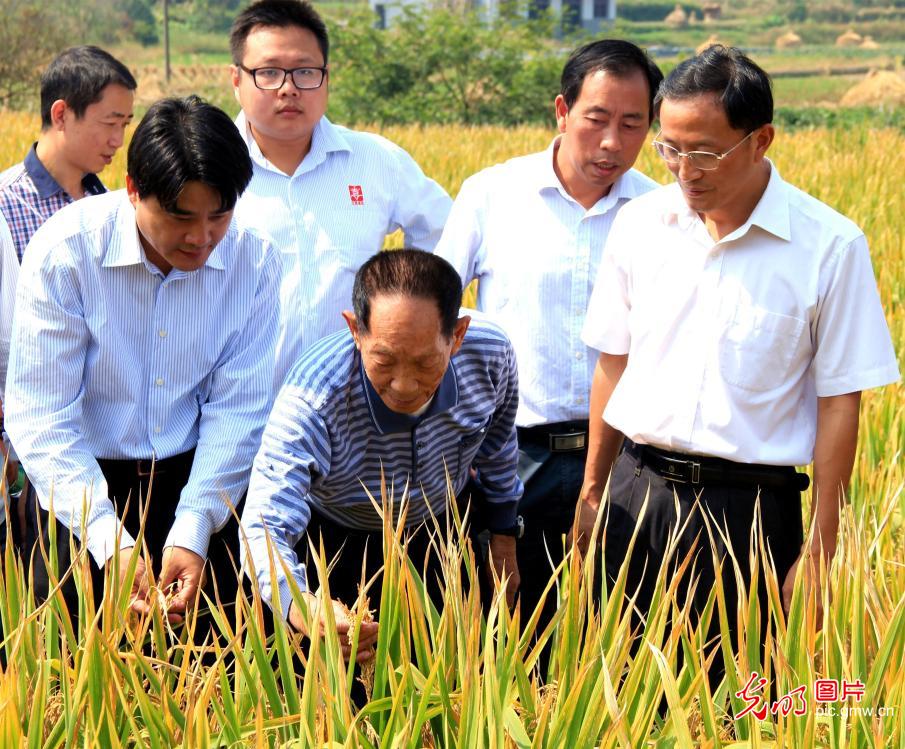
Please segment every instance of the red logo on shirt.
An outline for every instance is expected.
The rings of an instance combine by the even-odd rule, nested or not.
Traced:
[[[353,205],[363,205],[364,201],[363,193],[361,185],[349,185],[348,187],[351,201]]]

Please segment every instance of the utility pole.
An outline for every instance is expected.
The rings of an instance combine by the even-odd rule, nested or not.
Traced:
[[[164,48],[165,78],[166,83],[169,84],[171,80],[170,42],[169,37],[169,15],[168,11],[169,5],[169,0],[163,0],[163,26]]]

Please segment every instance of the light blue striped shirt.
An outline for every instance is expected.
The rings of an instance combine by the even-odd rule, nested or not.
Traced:
[[[18,289],[9,369],[7,427],[18,455],[46,508],[52,495],[57,518],[77,531],[81,526],[84,491],[91,499],[86,520],[87,547],[99,565],[112,555],[118,519],[96,459],[166,458],[196,448],[190,479],[182,494],[165,546],[178,545],[206,557],[210,535],[224,525],[230,514],[225,498],[236,504],[243,493],[271,399],[271,379],[278,311],[279,260],[274,249],[254,232],[234,222],[202,268],[191,273],[174,269],[166,276],[147,260],[138,238],[134,210],[124,190],[78,201],[55,214],[36,232],[25,253]],[[123,532],[122,548],[135,541]]]
[[[366,489],[380,502],[381,469],[397,502],[407,485],[409,490],[408,528],[416,526],[433,514],[442,516],[447,510],[447,469],[456,495],[463,489],[473,465],[488,499],[491,527],[513,526],[522,486],[517,474],[518,453],[514,422],[518,399],[517,371],[513,351],[505,335],[494,324],[474,319],[427,411],[420,418],[394,413],[385,406],[364,375],[361,358],[348,331],[331,335],[312,347],[290,373],[277,398],[255,461],[242,520],[251,557],[264,600],[273,601],[266,531],[302,590],[306,587],[305,570],[293,548],[304,536],[312,508],[339,524],[356,529],[379,530],[382,522],[367,496]],[[288,583],[278,563],[279,594],[285,615],[291,599]]]
[[[0,212],[0,402],[3,402],[4,388],[5,384],[15,300],[16,285],[19,272],[19,263],[12,237],[6,220]]]
[[[502,327],[511,340],[519,362],[520,402],[517,423],[520,427],[588,418],[589,394],[598,353],[582,343],[581,333],[592,288],[610,229],[621,206],[659,185],[633,168],[617,179],[607,195],[587,210],[566,192],[552,166],[558,138],[543,152],[518,157],[475,174],[463,183],[435,252],[452,263],[466,284],[479,278],[477,307]]]
[[[282,315],[274,380],[275,392],[303,352],[320,338],[345,328],[340,312],[351,307],[351,292],[355,273],[362,264],[383,246],[385,235],[402,228],[406,246],[431,251],[437,243],[452,203],[448,195],[435,181],[428,179],[407,152],[380,136],[335,126],[324,116],[314,129],[310,150],[293,175],[286,175],[266,159],[248,129],[243,112],[235,121],[247,144],[254,164],[254,177],[237,205],[237,214],[272,238],[283,259],[281,298]]]

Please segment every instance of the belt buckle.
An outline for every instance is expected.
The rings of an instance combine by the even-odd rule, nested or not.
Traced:
[[[666,462],[665,471],[665,478],[674,483],[684,484],[689,483],[696,485],[700,483],[701,463],[694,461],[683,461],[673,458],[663,457]],[[691,475],[690,480],[684,476],[684,471],[680,472],[679,467],[686,468],[684,467],[691,466]]]
[[[159,471],[155,471],[154,463],[154,459],[138,459],[136,462],[136,471],[138,477],[150,477],[154,472],[159,473]]]
[[[577,431],[559,434],[552,434],[548,435],[549,445],[549,449],[553,452],[577,451],[585,448],[587,443],[587,433],[582,431]]]

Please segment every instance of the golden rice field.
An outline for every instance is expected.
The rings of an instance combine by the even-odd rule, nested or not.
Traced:
[[[659,591],[641,632],[643,646],[633,651],[623,574],[595,609],[591,568],[571,558],[550,588],[561,600],[557,617],[538,643],[532,638],[531,612],[510,613],[498,599],[485,617],[475,591],[452,572],[463,554],[470,577],[477,575],[461,534],[454,529],[443,544],[448,563],[443,607],[433,608],[418,577],[419,560],[407,561],[401,541],[388,524],[384,533],[385,575],[375,669],[365,676],[370,701],[360,711],[349,697],[353,672],[342,664],[336,634],[317,639],[302,657],[297,637],[280,625],[269,641],[261,633],[262,602],[241,597],[235,614],[216,607],[220,636],[202,650],[165,625],[157,601],[150,619],[138,622],[124,616],[127,597],[114,590],[97,613],[88,594],[77,630],[70,627],[61,596],[36,609],[25,583],[21,563],[8,553],[0,577],[3,670],[0,674],[0,746],[307,747],[490,747],[494,749],[540,747],[828,747],[905,747],[905,405],[900,384],[864,396],[858,459],[836,559],[823,573],[823,615],[818,619],[816,601],[798,585],[789,615],[782,614],[778,584],[762,566],[771,594],[767,657],[761,661],[756,597],[728,612],[720,585],[711,592],[711,616],[726,631],[730,617],[739,617],[742,641],[723,682],[712,687],[705,676],[709,649],[703,640],[708,618],[696,626],[689,621],[668,569],[684,560],[662,559]],[[855,219],[867,232],[881,294],[901,364],[905,350],[905,217],[902,182],[905,171],[905,135],[895,131],[840,130],[780,133],[771,154],[783,176]],[[426,171],[454,194],[470,173],[508,157],[545,147],[552,134],[541,129],[389,128],[383,133],[410,151]],[[1,114],[0,166],[20,160],[37,130],[33,117]],[[761,720],[743,711],[747,703],[735,695],[755,671],[768,679],[778,703]],[[816,702],[814,684],[823,678],[864,685],[862,700]],[[123,152],[101,177],[111,187],[122,186],[125,161]],[[637,166],[664,182],[668,174],[647,148]],[[543,681],[535,671],[541,643],[552,640],[552,657]],[[293,657],[304,659],[304,674],[295,672]]]

